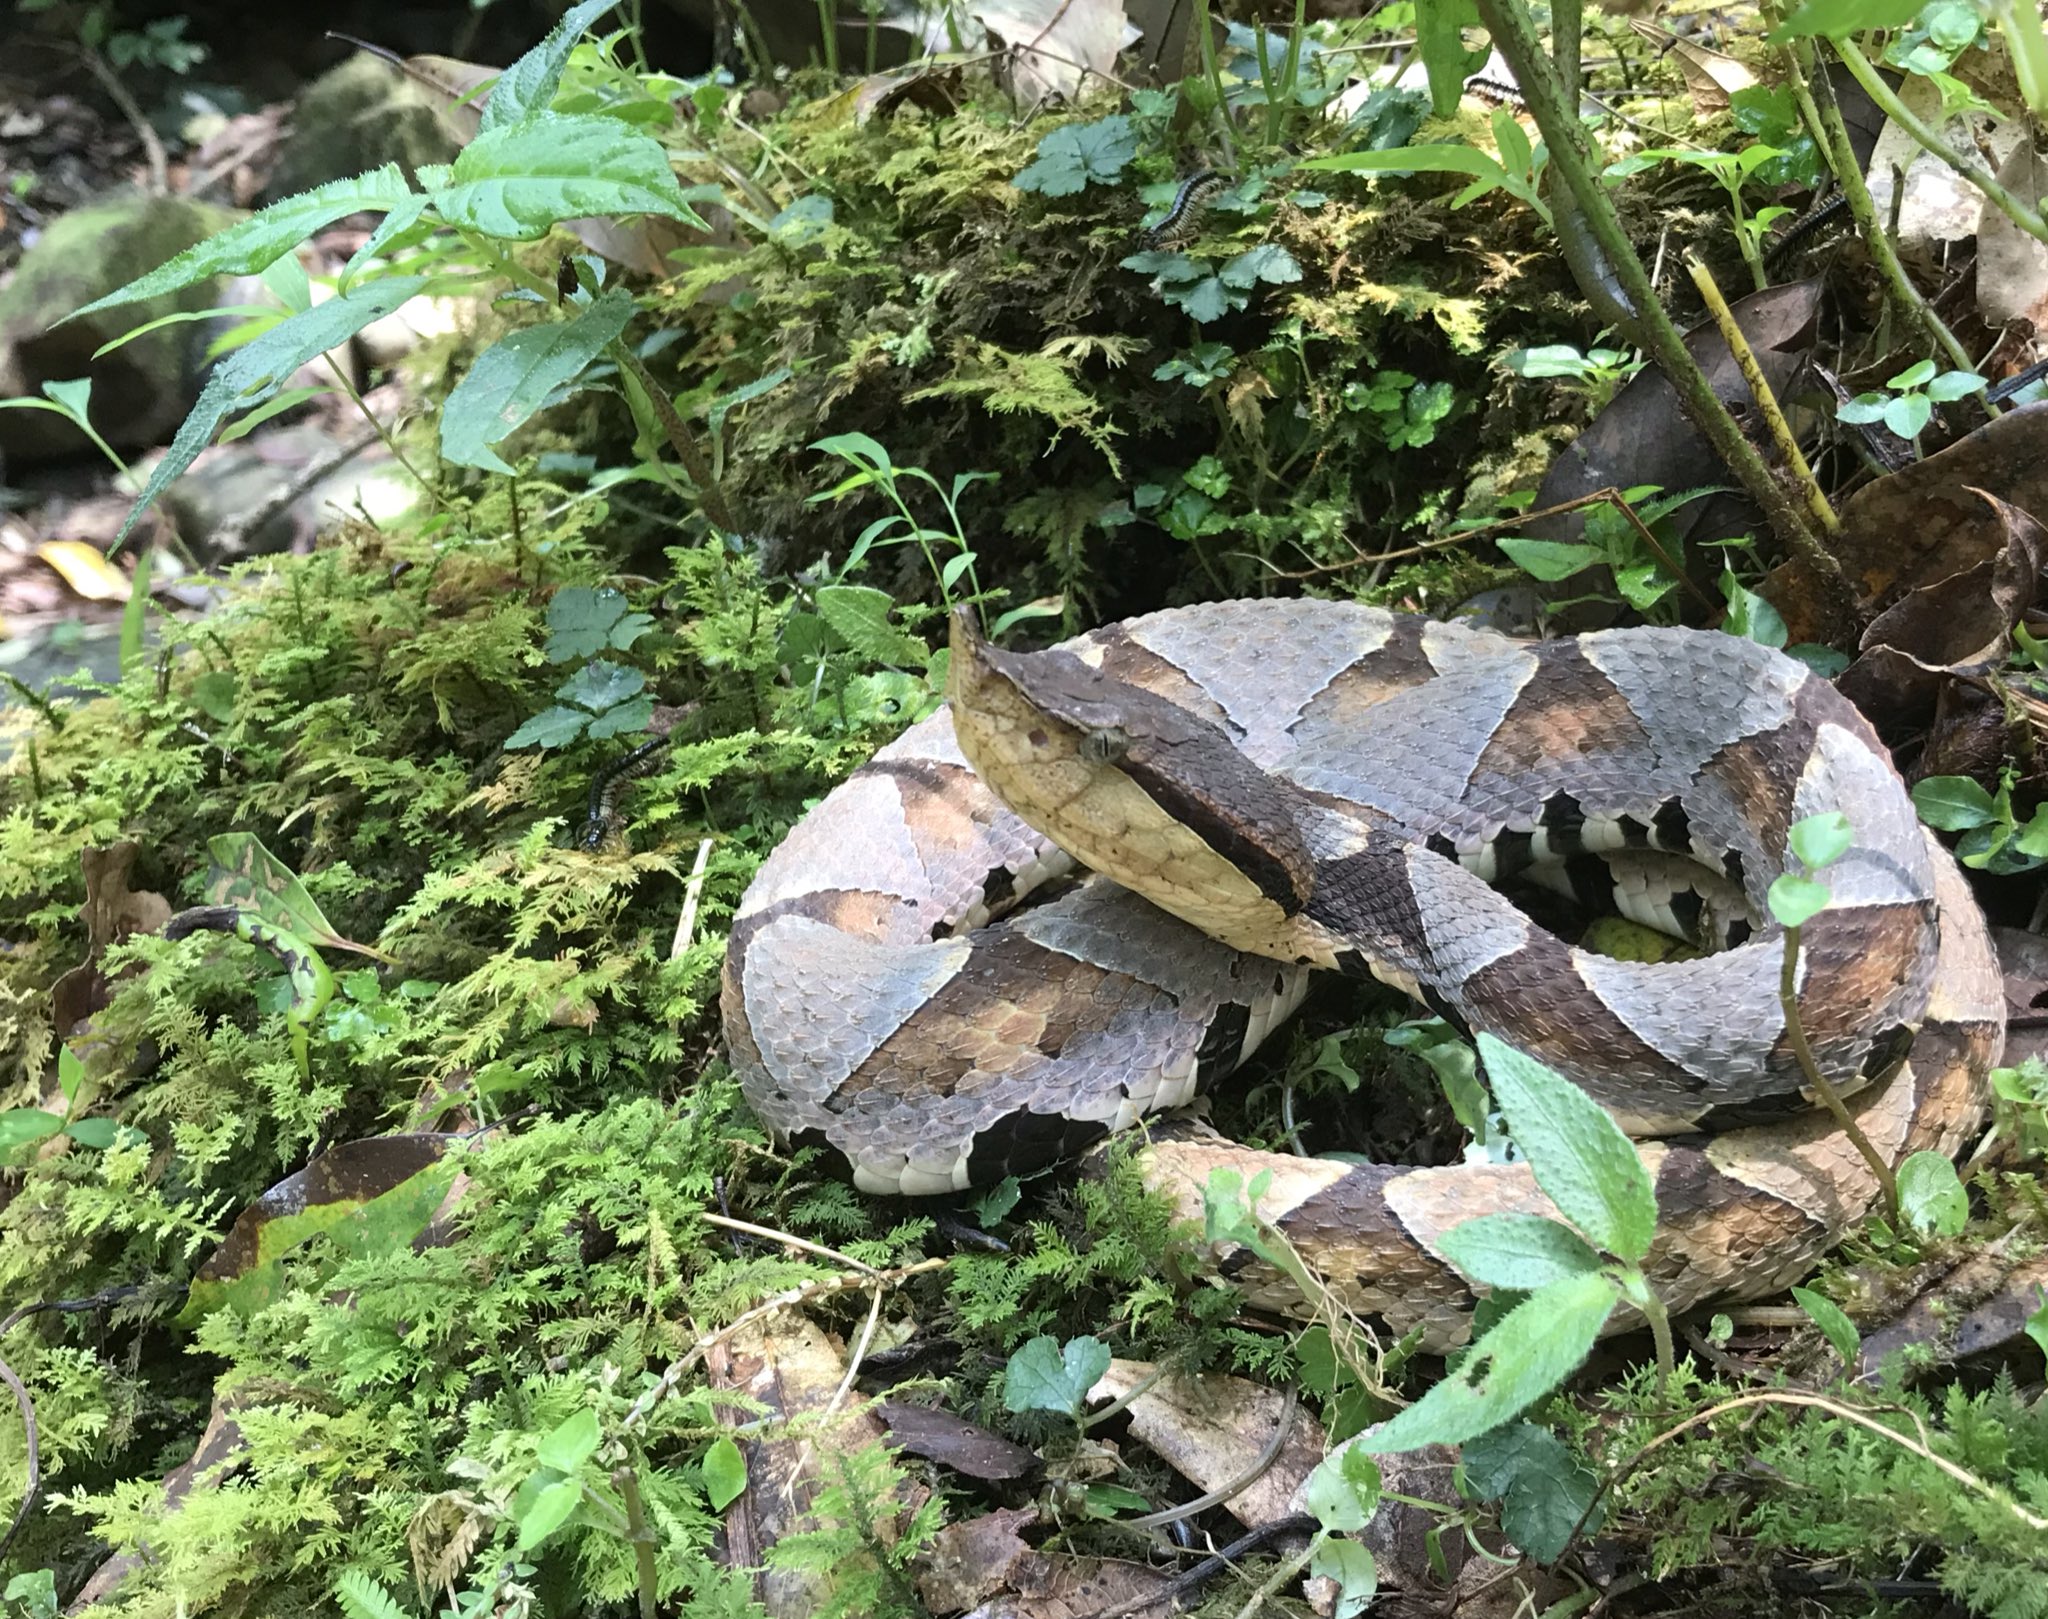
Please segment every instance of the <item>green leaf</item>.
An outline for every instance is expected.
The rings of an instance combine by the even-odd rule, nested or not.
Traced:
[[[1559,1385],[1583,1362],[1619,1296],[1619,1286],[1605,1274],[1594,1273],[1553,1283],[1526,1298],[1475,1345],[1456,1369],[1428,1390],[1422,1399],[1362,1439],[1375,1454],[1409,1450],[1437,1443],[1461,1443],[1509,1421]]]
[[[1788,928],[1800,927],[1828,906],[1832,894],[1827,885],[1801,875],[1788,873],[1775,878],[1767,894],[1767,902],[1771,913],[1781,926]]]
[[[647,728],[651,721],[654,707],[652,697],[644,695],[619,704],[591,720],[586,733],[589,740],[602,740],[636,733]]]
[[[969,1205],[978,1227],[985,1231],[997,1224],[1017,1206],[1021,1198],[1021,1183],[1016,1175],[1005,1177]]]
[[[1925,0],[1809,0],[1783,24],[1766,36],[1770,43],[1780,43],[1792,38],[1819,36],[1834,37],[1876,29],[1898,28],[1913,22]]]
[[[112,1118],[93,1117],[73,1121],[64,1128],[63,1134],[85,1146],[103,1151],[112,1147],[121,1135],[121,1128]]]
[[[1497,541],[1498,548],[1518,566],[1538,580],[1553,582],[1565,579],[1605,560],[1604,553],[1596,547],[1584,544],[1509,537]]]
[[[529,719],[508,736],[503,745],[507,750],[533,747],[544,749],[564,747],[579,738],[590,723],[591,716],[586,712],[557,705],[547,709]]]
[[[208,904],[235,905],[314,945],[344,949],[390,961],[385,953],[354,943],[337,932],[292,870],[250,833],[222,833],[208,839],[209,866],[203,892]]]
[[[1790,1290],[1794,1299],[1808,1315],[1832,1347],[1846,1369],[1855,1367],[1860,1349],[1860,1335],[1854,1324],[1841,1308],[1824,1296],[1805,1287],[1795,1286]]]
[[[1888,380],[1885,387],[1896,390],[1919,389],[1934,378],[1936,371],[1934,361],[1924,358]]]
[[[60,1115],[40,1109],[18,1108],[0,1112],[0,1152],[52,1137],[64,1128],[65,1121]]]
[[[481,134],[455,158],[447,183],[432,191],[431,206],[447,223],[509,240],[536,240],[562,220],[597,215],[655,214],[707,229],[680,189],[663,148],[650,137],[630,132],[617,120],[600,116],[550,114]]]
[[[1968,1222],[1968,1197],[1953,1163],[1945,1154],[1922,1150],[1907,1157],[1896,1172],[1901,1212],[1909,1225],[1921,1235],[1949,1237],[1959,1234]]]
[[[1911,788],[1911,797],[1922,821],[1938,830],[1959,831],[1987,825],[1997,818],[1993,797],[1981,784],[1966,776],[1935,776],[1922,779]]]
[[[441,419],[441,454],[453,463],[510,475],[516,470],[492,448],[526,423],[562,389],[571,383],[624,329],[637,307],[631,294],[614,287],[567,321],[555,321],[509,333],[482,353],[444,401]]]
[[[1820,870],[1832,864],[1847,851],[1853,840],[1853,828],[1847,815],[1840,812],[1828,812],[1804,818],[1793,824],[1789,831],[1789,842],[1794,853],[1810,870]]]
[[[74,1104],[86,1077],[85,1066],[69,1046],[59,1046],[57,1063],[59,1086],[68,1107]]]
[[[1609,1116],[1576,1085],[1484,1031],[1477,1037],[1481,1059],[1512,1138],[1527,1158],[1537,1183],[1567,1219],[1599,1248],[1633,1264],[1647,1254],[1655,1232],[1656,1208],[1652,1184],[1633,1144]]]
[[[346,1619],[412,1619],[409,1610],[402,1605],[371,1576],[359,1569],[352,1568],[344,1571],[337,1577],[335,1584],[336,1605]]]
[[[560,1480],[547,1485],[538,1492],[523,1512],[516,1513],[519,1525],[517,1550],[525,1551],[541,1544],[567,1523],[581,1502],[581,1486],[576,1480]]]
[[[1417,45],[1426,69],[1432,108],[1436,116],[1447,119],[1455,112],[1462,95],[1464,80],[1485,61],[1485,52],[1466,47],[1463,30],[1477,26],[1480,20],[1474,0],[1428,0],[1414,8]]]
[[[1925,394],[1913,393],[1896,397],[1886,405],[1883,415],[1885,426],[1900,439],[1913,440],[1927,426],[1932,414],[1932,403]]]
[[[284,386],[299,367],[343,343],[365,327],[397,309],[425,286],[425,277],[395,277],[368,283],[283,321],[220,362],[116,534],[117,549],[140,516],[172,482],[191,466],[221,423],[232,413],[261,403]]]
[[[1088,1392],[1108,1369],[1111,1358],[1109,1348],[1091,1335],[1070,1339],[1063,1349],[1053,1337],[1041,1335],[1030,1340],[1011,1356],[1005,1373],[1004,1407],[1011,1412],[1042,1410],[1076,1414]]]
[[[595,659],[582,667],[558,687],[554,695],[563,701],[576,704],[595,713],[601,713],[641,693],[646,687],[646,678],[640,671],[603,659]]]
[[[1077,194],[1091,183],[1114,184],[1136,155],[1137,143],[1128,118],[1119,113],[1094,122],[1063,125],[1047,134],[1039,143],[1036,159],[1011,181],[1018,189],[1056,198]]]
[[[547,110],[552,102],[574,46],[594,21],[615,6],[619,0],[584,0],[563,15],[555,28],[499,75],[482,106],[481,130],[485,132],[520,122]]]
[[[1953,370],[1931,379],[1925,390],[1928,397],[1937,402],[1951,402],[1986,389],[1988,385],[1987,379],[1972,372]]]
[[[747,1482],[747,1470],[744,1458],[738,1446],[730,1436],[721,1436],[709,1447],[702,1465],[702,1472],[706,1490],[714,1510],[723,1511],[744,1492]]]
[[[2024,1325],[2024,1329],[2028,1335],[2044,1353],[2048,1355],[2048,1300],[2044,1300],[2042,1304],[2029,1315]]]
[[[146,547],[138,557],[125,602],[118,638],[118,666],[124,677],[139,664],[143,648],[154,563],[154,547]]]
[[[1788,637],[1788,629],[1778,609],[1764,597],[1742,585],[1732,570],[1724,571],[1722,589],[1729,608],[1723,627],[1729,633],[1772,648],[1783,647]]]
[[[878,663],[900,666],[923,667],[930,657],[929,648],[888,621],[894,604],[886,592],[871,587],[852,585],[828,585],[817,588],[814,598],[820,615],[842,643],[862,657]]]
[[[1502,1501],[1501,1528],[1517,1546],[1539,1561],[1550,1562],[1562,1555],[1572,1531],[1586,1516],[1588,1531],[1598,1527],[1601,1515],[1585,1516],[1598,1488],[1598,1479],[1553,1433],[1520,1421],[1476,1437],[1462,1447],[1461,1461],[1468,1481],[1481,1498]]]
[[[1356,1541],[1331,1538],[1316,1548],[1309,1565],[1309,1574],[1334,1581],[1338,1587],[1338,1595],[1330,1610],[1331,1619],[1353,1619],[1367,1611],[1377,1591],[1377,1568],[1370,1550]]]
[[[1304,1504],[1327,1532],[1349,1532],[1364,1528],[1376,1514],[1381,1500],[1382,1474],[1365,1444],[1352,1444],[1323,1459],[1309,1476],[1304,1493]]]
[[[257,273],[331,222],[357,212],[392,210],[412,194],[400,168],[394,162],[367,174],[336,180],[278,202],[179,253],[162,266],[65,316],[67,321],[120,304],[156,297],[217,275]]]
[[[1243,298],[1226,287],[1219,277],[1211,275],[1191,284],[1164,289],[1163,296],[1166,302],[1179,308],[1198,324],[1214,321],[1243,306]]]
[[[1546,1217],[1522,1214],[1488,1214],[1465,1220],[1444,1234],[1440,1245],[1443,1255],[1469,1279],[1489,1288],[1509,1288],[1531,1291],[1567,1277],[1599,1269],[1601,1258],[1574,1231]]]
[[[1300,171],[1324,170],[1350,172],[1455,173],[1499,184],[1508,174],[1499,161],[1471,146],[1445,143],[1402,147],[1389,150],[1357,151],[1307,159],[1295,166]]]
[[[1883,420],[1890,401],[1887,395],[1875,392],[1867,392],[1837,406],[1837,419],[1841,422],[1853,425],[1866,425]]]
[[[1249,289],[1261,281],[1276,285],[1300,282],[1303,278],[1303,272],[1298,262],[1287,249],[1277,244],[1267,243],[1255,247],[1228,261],[1218,273],[1221,281],[1232,288]]]
[[[537,1450],[538,1463],[566,1475],[576,1472],[601,1442],[599,1424],[595,1411],[585,1408],[572,1414],[541,1440]]]

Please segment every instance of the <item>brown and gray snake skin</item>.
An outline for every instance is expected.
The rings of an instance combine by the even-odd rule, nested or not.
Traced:
[[[1154,613],[1030,656],[996,652],[956,617],[950,708],[913,727],[827,797],[766,861],[742,900],[726,957],[722,1011],[734,1063],[752,1107],[779,1136],[830,1143],[868,1192],[939,1195],[1038,1168],[1191,1097],[1242,1060],[1297,1004],[1315,967],[1371,974],[1538,1057],[1586,1087],[1641,1141],[1661,1212],[1649,1275],[1670,1308],[1771,1293],[1797,1278],[1876,1202],[1876,1183],[1856,1150],[1804,1092],[1777,996],[1783,937],[1763,905],[1798,819],[1838,809],[1852,820],[1853,847],[1824,873],[1833,901],[1803,932],[1799,1006],[1817,1055],[1881,1153],[1954,1152],[1977,1122],[2005,1034],[2001,981],[1983,920],[1952,858],[1924,831],[1882,745],[1849,702],[1794,659],[1717,632],[1634,628],[1537,643],[1349,603],[1233,601]],[[1479,1212],[1554,1212],[1522,1165],[1371,1166],[1250,1151],[1217,1138],[1153,1142],[1146,1173],[1196,1217],[1212,1168],[1273,1175],[1260,1205],[1349,1308],[1442,1349],[1464,1337],[1474,1294],[1440,1254],[1444,1231]],[[1723,947],[1694,961],[1625,963],[1565,945],[1488,885],[1518,874]],[[1259,1305],[1299,1309],[1294,1288],[1247,1251],[1221,1244],[1209,1258]],[[1077,854],[1101,876],[1071,884]]]

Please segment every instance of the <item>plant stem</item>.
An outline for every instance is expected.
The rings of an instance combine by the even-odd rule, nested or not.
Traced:
[[[1215,49],[1213,27],[1209,0],[1202,0],[1200,12],[1193,24],[1202,62],[1204,76],[1210,86],[1215,99],[1212,115],[1222,150],[1225,171],[1236,172],[1237,163],[1230,131],[1227,94],[1223,85]]]
[[[2048,245],[2048,220],[2013,196],[1984,165],[1951,149],[1936,131],[1911,111],[1877,72],[1853,40],[1846,36],[1830,39],[1840,58],[1877,107],[1909,134],[1915,142],[1981,191],[2015,226]]]
[[[729,534],[737,531],[721,489],[712,474],[686,424],[679,415],[667,393],[621,339],[615,339],[607,345],[607,352],[639,385],[696,490],[702,510],[720,530]]]
[[[1608,260],[1631,305],[1643,344],[1675,391],[1686,414],[1766,514],[1781,542],[1836,587],[1845,603],[1850,596],[1838,564],[1808,528],[1802,514],[1718,398],[1663,307],[1594,168],[1591,152],[1575,108],[1567,104],[1523,0],[1477,0],[1478,10],[1496,45],[1512,68],[1549,151],[1551,163],[1569,189],[1588,230]]]
[[[1796,40],[1788,54],[1788,81],[1802,117],[1825,152],[1852,215],[1896,309],[1946,353],[1956,369],[1973,370],[1975,365],[1958,339],[1921,296],[1905,270],[1885,224],[1879,220],[1830,81],[1818,71],[1810,42]]]
[[[1787,927],[1780,979],[1780,998],[1788,1035],[1804,1075],[1873,1173],[1884,1199],[1889,1219],[1896,1227],[1899,1217],[1897,1182],[1894,1173],[1845,1106],[1840,1094],[1820,1069],[1804,1031],[1798,1005],[1796,970],[1801,934],[1799,927]]]
[[[653,1533],[647,1521],[637,1475],[631,1465],[621,1465],[612,1473],[612,1482],[619,1491],[626,1507],[627,1539],[633,1546],[636,1566],[636,1584],[640,1619],[655,1619],[657,1611],[658,1583]]]
[[[1753,351],[1706,264],[1689,254],[1686,268],[1739,367],[1762,416],[1786,464],[1803,488],[1808,509],[1821,531],[1831,534],[1840,530],[1840,520],[1817,483]]]

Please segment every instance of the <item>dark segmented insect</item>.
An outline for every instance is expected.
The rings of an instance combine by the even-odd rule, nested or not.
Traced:
[[[1766,246],[1765,258],[1766,268],[1775,268],[1847,209],[1847,194],[1837,189],[1832,195],[1809,212]]]
[[[593,852],[601,848],[616,826],[615,813],[617,794],[627,782],[658,767],[662,751],[666,749],[670,738],[663,736],[652,739],[604,767],[592,778],[588,809],[580,841],[583,848]]]
[[[1208,199],[1229,186],[1228,177],[1204,168],[1185,178],[1180,184],[1169,210],[1160,222],[1141,233],[1141,240],[1147,249],[1167,246],[1186,238],[1199,220],[1201,209]]]

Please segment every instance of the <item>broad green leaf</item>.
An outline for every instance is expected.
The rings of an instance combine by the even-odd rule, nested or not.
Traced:
[[[2047,1299],[2026,1318],[2024,1329],[2028,1335],[2044,1353],[2048,1355],[2048,1301]]]
[[[1567,1219],[1599,1248],[1633,1264],[1647,1254],[1655,1231],[1656,1205],[1650,1178],[1629,1138],[1583,1090],[1535,1060],[1483,1031],[1477,1038],[1481,1059],[1511,1136],[1527,1158],[1537,1183]]]
[[[721,1512],[744,1492],[747,1482],[747,1470],[744,1458],[737,1444],[728,1436],[721,1436],[709,1447],[702,1466],[703,1478],[712,1507]]]
[[[591,717],[587,712],[559,705],[555,705],[530,718],[507,737],[503,745],[507,750],[534,747],[544,749],[564,747],[581,736],[590,723]]]
[[[68,1106],[74,1104],[86,1077],[85,1066],[69,1046],[60,1046],[58,1052],[58,1078],[61,1092]]]
[[[338,179],[278,202],[191,247],[127,285],[72,312],[68,320],[124,303],[151,298],[217,275],[258,273],[323,227],[352,213],[396,209],[412,194],[400,169],[394,162],[368,174]]]
[[[1166,288],[1163,295],[1168,303],[1176,305],[1194,321],[1201,324],[1220,319],[1244,304],[1241,296],[1232,293],[1218,276],[1208,276],[1187,286]]]
[[[1961,776],[1936,776],[1922,779],[1911,788],[1911,797],[1922,821],[1938,830],[1959,831],[1987,825],[1997,817],[1992,794],[1972,778]]]
[[[1788,629],[1778,609],[1764,597],[1742,585],[1734,572],[1724,571],[1721,586],[1729,608],[1723,626],[1726,632],[1768,647],[1783,648],[1788,637]]]
[[[298,368],[350,339],[363,328],[398,309],[426,284],[423,277],[412,276],[373,281],[284,320],[225,359],[215,370],[116,535],[115,549],[123,542],[139,517],[175,479],[188,469],[220,425],[231,413],[258,405],[284,386]]]
[[[1767,37],[1772,44],[1799,37],[1834,37],[1876,29],[1902,28],[1918,15],[1925,0],[1809,0]]]
[[[1472,1439],[1463,1446],[1461,1458],[1468,1481],[1482,1498],[1502,1501],[1501,1526],[1514,1543],[1538,1561],[1549,1562],[1562,1555],[1571,1532],[1586,1515],[1600,1483],[1594,1473],[1576,1458],[1554,1434],[1525,1422],[1515,1422]],[[1600,1514],[1586,1518],[1589,1531],[1599,1526]]]
[[[459,1138],[429,1132],[368,1138],[340,1144],[319,1155],[303,1169],[275,1185],[238,1217],[226,1238],[197,1272],[178,1323],[189,1326],[224,1304],[246,1317],[275,1301],[283,1289],[283,1257],[323,1232],[343,1256],[370,1257],[397,1252],[423,1230],[443,1204],[458,1166],[447,1150]]]
[[[1901,1213],[1912,1228],[1922,1235],[1949,1237],[1961,1233],[1968,1221],[1968,1197],[1953,1163],[1945,1154],[1922,1150],[1907,1157],[1896,1171]]]
[[[1620,1294],[1616,1282],[1598,1272],[1553,1283],[1529,1296],[1474,1345],[1460,1364],[1419,1401],[1361,1439],[1375,1454],[1403,1451],[1438,1443],[1461,1443],[1507,1422],[1556,1388],[1583,1362]]]
[[[112,1119],[103,1116],[75,1120],[65,1126],[64,1134],[84,1146],[103,1151],[112,1147],[123,1135],[123,1129]]]
[[[1137,141],[1128,118],[1118,113],[1090,123],[1066,124],[1049,132],[1039,143],[1036,159],[1012,179],[1018,189],[1052,197],[1075,195],[1091,183],[1114,184],[1137,153]]]
[[[1767,894],[1768,909],[1781,926],[1788,928],[1800,927],[1825,908],[1831,899],[1831,892],[1826,885],[1808,877],[1788,873],[1775,878]]]
[[[1088,1392],[1108,1369],[1111,1357],[1108,1347],[1090,1335],[1070,1339],[1063,1348],[1053,1337],[1043,1335],[1033,1338],[1012,1355],[1005,1372],[1004,1407],[1013,1412],[1043,1410],[1077,1414]]]
[[[1498,548],[1516,564],[1533,577],[1546,582],[1555,582],[1576,574],[1605,560],[1604,553],[1595,547],[1583,544],[1511,537],[1498,540]]]
[[[1373,1555],[1367,1547],[1353,1540],[1330,1539],[1317,1546],[1308,1567],[1311,1575],[1331,1580],[1338,1586],[1338,1595],[1330,1610],[1331,1619],[1354,1619],[1367,1611],[1377,1591],[1377,1570]]]
[[[1404,174],[1414,172],[1455,173],[1500,183],[1508,173],[1499,161],[1471,146],[1445,143],[1409,146],[1388,150],[1355,151],[1307,159],[1296,165],[1297,170],[1362,171]]]
[[[233,670],[211,670],[194,679],[190,694],[195,707],[208,717],[224,725],[234,719],[238,680]]]
[[[1895,398],[1888,402],[1882,414],[1887,429],[1902,439],[1914,440],[1927,425],[1932,416],[1932,403],[1925,394],[1909,393]]]
[[[1417,45],[1425,65],[1433,110],[1438,117],[1449,118],[1456,110],[1462,95],[1463,81],[1485,61],[1485,52],[1466,47],[1463,30],[1477,26],[1480,20],[1473,0],[1427,0],[1414,8]]]
[[[62,1131],[65,1122],[62,1116],[42,1109],[18,1108],[0,1112],[0,1151],[47,1139]]]
[[[510,333],[482,353],[444,401],[441,418],[441,454],[450,462],[510,475],[517,470],[491,448],[522,426],[560,390],[573,381],[624,329],[637,307],[631,294],[614,287],[567,321],[552,321]]]
[[[844,584],[820,586],[814,595],[819,614],[847,647],[873,662],[900,666],[923,667],[930,657],[929,648],[888,621],[893,604],[886,592],[870,587]]]
[[[585,1408],[572,1414],[541,1440],[537,1450],[538,1463],[564,1474],[573,1474],[596,1449],[600,1440],[599,1421],[593,1409]]]
[[[1965,371],[1950,371],[1931,379],[1925,390],[1928,397],[1937,402],[1951,402],[1986,389],[1988,385],[1987,379],[1974,373]]]
[[[1847,815],[1840,812],[1829,812],[1804,818],[1793,824],[1789,831],[1789,841],[1794,853],[1810,870],[1820,870],[1830,865],[1848,850],[1853,840],[1853,828]]]
[[[619,0],[584,0],[564,14],[555,28],[499,75],[483,104],[479,131],[486,132],[517,123],[547,110],[553,100],[573,48],[593,22],[616,5]]]
[[[1382,1474],[1365,1443],[1354,1443],[1323,1459],[1311,1474],[1304,1490],[1304,1504],[1326,1531],[1349,1532],[1364,1528],[1374,1518],[1381,1500]]]
[[[430,196],[434,211],[450,224],[508,240],[536,240],[562,220],[597,215],[656,214],[708,229],[681,192],[664,149],[650,137],[630,132],[617,120],[599,116],[547,115],[480,134],[452,163],[448,180]]]
[[[1796,1286],[1791,1289],[1793,1298],[1807,1314],[1835,1351],[1846,1370],[1856,1365],[1860,1348],[1860,1334],[1852,1321],[1840,1307],[1824,1296],[1807,1288]]]
[[[640,671],[603,659],[596,659],[580,668],[557,688],[554,696],[598,714],[640,694],[646,687],[646,678]]]
[[[524,1511],[516,1514],[519,1525],[517,1549],[523,1551],[538,1546],[569,1521],[581,1501],[581,1484],[574,1480],[560,1480],[549,1484],[540,1490]]]
[[[1867,392],[1837,406],[1837,420],[1852,425],[1866,425],[1883,420],[1887,406],[1890,402],[1888,396],[1877,392]]]
[[[627,598],[616,589],[570,586],[559,589],[550,601],[547,615],[548,631],[545,654],[549,662],[563,663],[592,657],[608,649],[626,650],[654,625],[650,614],[629,612]]]
[[[1923,359],[1888,380],[1885,387],[1896,390],[1916,389],[1931,381],[1937,372],[1933,360]]]
[[[653,700],[651,696],[644,695],[615,705],[591,720],[586,733],[590,740],[601,740],[635,733],[646,728],[651,720],[653,712]]]
[[[1487,1214],[1465,1220],[1444,1234],[1440,1244],[1443,1255],[1469,1279],[1489,1288],[1502,1287],[1531,1291],[1561,1279],[1599,1269],[1600,1257],[1573,1230],[1542,1216],[1519,1214]]]
[[[1277,285],[1299,282],[1303,279],[1303,272],[1298,262],[1287,249],[1277,244],[1265,243],[1250,249],[1227,262],[1217,274],[1226,285],[1247,290],[1261,281]]]

